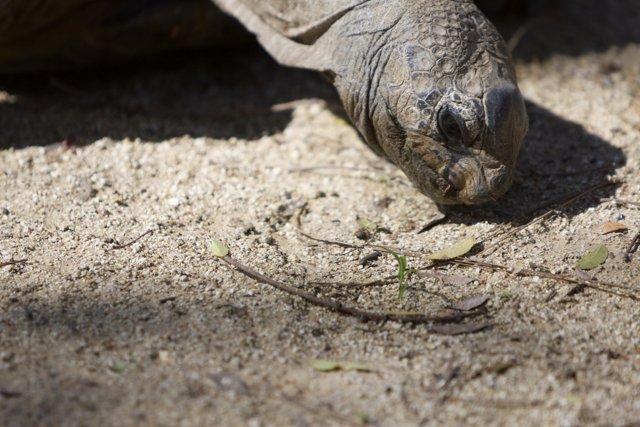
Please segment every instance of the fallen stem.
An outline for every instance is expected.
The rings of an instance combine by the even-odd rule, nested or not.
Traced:
[[[613,202],[618,205],[625,205],[637,207],[640,207],[640,202],[622,199],[614,198],[608,198],[603,200],[604,201],[608,201]]]
[[[141,239],[145,236],[153,233],[153,230],[147,230],[147,231],[131,241],[124,244],[118,244],[106,250],[116,250],[125,248],[132,245]]]
[[[560,202],[560,205],[549,210],[543,214],[524,224],[510,231],[504,236],[478,253],[488,252],[488,255],[497,249],[502,242],[509,239],[521,231],[550,217],[557,214],[557,211],[564,208],[585,196],[599,189],[612,185],[618,184],[618,181],[606,181],[592,186],[578,192],[565,197],[562,199],[546,203],[531,210],[524,214],[525,216],[536,211],[554,206]]]
[[[380,280],[376,280],[368,282],[321,282],[319,281],[309,282],[310,285],[332,287],[342,287],[355,288],[370,287],[386,285],[394,283],[395,277],[388,279]]]
[[[11,259],[10,260],[2,262],[0,262],[0,268],[7,266],[13,265],[22,264],[27,262],[27,259],[21,259],[17,260]]]
[[[637,251],[640,246],[640,232],[638,232],[634,237],[631,242],[627,249],[626,249],[624,258],[627,263],[631,262],[631,256]]]
[[[332,299],[322,298],[310,293],[275,280],[258,272],[243,264],[229,255],[220,259],[234,267],[239,271],[249,277],[257,281],[271,286],[277,289],[300,298],[311,304],[325,308],[335,312],[355,317],[365,321],[396,321],[406,323],[458,322],[465,318],[479,315],[478,311],[465,313],[454,311],[439,312],[432,315],[425,315],[417,313],[391,312],[379,312],[363,310],[353,307],[345,305]]]
[[[624,287],[595,281],[595,280],[590,281],[543,271],[530,269],[515,270],[514,268],[497,264],[469,259],[458,259],[450,261],[458,265],[478,267],[488,269],[506,271],[514,274],[518,276],[539,277],[580,285],[603,292],[623,297],[629,298],[633,300],[640,300],[640,297],[634,294],[616,291],[610,288],[629,289]]]
[[[295,224],[297,231],[305,237],[311,240],[323,243],[328,244],[339,246],[345,248],[357,249],[361,249],[365,247],[365,245],[357,245],[345,242],[324,239],[313,236],[303,231],[301,218],[307,211],[307,202],[305,202],[298,212],[296,216],[296,224]]]
[[[346,170],[350,171],[371,172],[384,171],[384,168],[379,167],[373,168],[354,167],[344,166],[332,166],[320,166],[297,168],[293,168],[288,170],[288,172],[293,173],[301,173],[312,172],[320,170]]]

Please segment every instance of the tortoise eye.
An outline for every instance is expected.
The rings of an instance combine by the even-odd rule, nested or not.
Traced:
[[[438,124],[439,130],[447,143],[453,148],[464,146],[470,146],[473,142],[468,136],[468,131],[464,120],[454,111],[447,106],[444,106],[438,114]]]

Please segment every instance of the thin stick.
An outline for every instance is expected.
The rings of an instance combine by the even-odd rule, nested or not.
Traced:
[[[316,171],[321,170],[343,170],[356,171],[367,172],[384,171],[384,168],[379,167],[375,168],[352,167],[346,166],[336,166],[329,165],[325,166],[319,166],[311,167],[295,168],[289,169],[288,172],[293,173],[303,173]]]
[[[625,260],[627,263],[631,262],[631,257],[638,249],[640,245],[640,232],[638,232],[634,237],[631,242],[626,251],[625,252]]]
[[[368,245],[355,245],[350,243],[338,241],[324,239],[315,237],[305,232],[298,228],[298,232],[308,239],[319,242],[339,246],[344,248],[357,249],[362,249]]]
[[[527,223],[516,228],[510,231],[504,236],[492,244],[486,247],[480,253],[485,252],[489,252],[487,255],[491,253],[497,249],[501,243],[508,239],[509,239],[521,231],[550,217],[556,214],[557,210],[562,209],[573,203],[583,197],[599,189],[619,183],[615,181],[607,181],[592,186],[571,195],[562,202],[558,207],[551,209]],[[556,205],[559,201],[558,200],[546,203],[531,210],[526,214]]]
[[[534,276],[561,281],[584,286],[607,293],[640,301],[640,297],[632,293],[618,292],[610,288],[629,289],[624,287],[611,284],[594,281],[589,281],[567,276],[559,275],[544,271],[529,269],[523,269],[515,272],[516,275],[533,277]],[[513,268],[497,264],[469,259],[459,259],[450,261],[459,265],[479,267],[510,272],[514,272]]]
[[[490,400],[468,399],[464,399],[456,397],[451,397],[447,400],[455,402],[471,404],[475,406],[479,406],[496,408],[501,409],[521,409],[524,407],[530,407],[542,405],[545,402],[541,400],[512,400],[494,399]]]
[[[345,242],[324,239],[312,236],[304,231],[303,232],[301,218],[307,211],[307,202],[305,202],[298,212],[296,216],[296,223],[295,225],[298,232],[308,239],[319,242],[339,246],[345,248],[357,249],[361,249],[365,247],[365,245],[357,245]]]
[[[570,194],[542,204],[522,214],[522,216],[528,215],[540,210],[544,209],[560,204],[556,209],[564,208],[585,196],[595,191],[609,186],[621,184],[622,182],[616,179],[612,179],[611,181],[605,181]]]
[[[356,288],[369,287],[380,286],[394,283],[395,277],[390,278],[381,280],[376,280],[368,282],[325,282],[317,281],[309,282],[309,285],[321,286],[326,287],[341,287]]]
[[[604,201],[611,201],[619,205],[625,205],[637,207],[640,207],[640,202],[622,199],[612,198],[608,198],[603,200]]]
[[[274,104],[270,106],[270,111],[275,112],[280,112],[292,110],[298,107],[302,106],[318,104],[324,108],[328,105],[326,101],[318,98],[310,98],[306,99],[302,99],[286,102]]]
[[[345,305],[332,299],[322,298],[300,289],[292,287],[283,283],[279,282],[256,271],[228,255],[222,258],[222,260],[247,276],[257,281],[271,286],[277,289],[300,298],[311,304],[322,307],[335,312],[359,318],[365,321],[396,321],[406,323],[456,322],[458,322],[467,317],[477,316],[479,312],[472,312],[464,313],[452,311],[448,312],[444,315],[425,315],[417,313],[406,313],[380,312],[368,311]]]
[[[153,230],[147,230],[147,231],[131,241],[124,244],[118,244],[111,248],[107,249],[108,251],[111,250],[116,250],[125,248],[132,245],[138,241],[145,236],[153,233]]]
[[[296,216],[296,222],[295,226],[298,232],[308,239],[319,242],[338,246],[350,249],[359,249],[370,248],[382,250],[386,252],[392,251],[400,255],[411,256],[419,256],[423,254],[414,252],[407,252],[396,248],[384,246],[379,244],[373,244],[367,243],[359,245],[346,242],[324,239],[306,233],[302,228],[301,217],[307,210],[307,202],[301,207]]]
[[[2,262],[0,262],[0,268],[7,266],[13,265],[22,264],[27,262],[27,259],[21,259],[17,260],[11,259],[10,260]]]

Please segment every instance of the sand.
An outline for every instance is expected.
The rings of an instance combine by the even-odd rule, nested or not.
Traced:
[[[627,22],[640,8],[629,2],[627,11],[618,7],[584,13],[576,30],[540,21],[522,36],[515,52],[520,85],[526,99],[531,122],[513,188],[498,202],[484,206],[449,208],[444,215],[392,165],[374,156],[343,119],[332,87],[314,74],[280,67],[258,50],[193,52],[141,64],[5,79],[0,88],[0,261],[27,260],[0,268],[0,424],[8,426],[148,426],[483,425],[634,425],[640,421],[640,254],[624,257],[640,226],[640,46],[632,31],[610,22]],[[225,243],[236,260],[276,280],[365,310],[433,312],[475,295],[489,296],[487,305],[462,324],[487,322],[492,325],[472,334],[438,334],[435,325],[364,321],[317,307],[245,276],[211,254],[208,247],[214,238]],[[373,251],[365,242],[406,252],[409,266],[470,279],[453,283],[431,275],[410,274],[404,298],[398,298],[397,263],[388,253],[363,266],[359,260]],[[508,268],[446,263],[434,267],[427,255],[470,236],[484,243],[484,250],[467,258]],[[309,358],[361,363],[371,371],[318,372],[308,364]],[[608,261],[587,273],[575,271],[578,259],[601,244],[609,249]],[[602,235],[601,226],[608,222],[622,223],[628,230]],[[509,34],[531,21],[505,20],[502,27]],[[386,230],[362,233],[362,217]],[[546,217],[516,233],[516,228],[548,212]],[[568,204],[571,195],[604,184]],[[355,244],[352,249],[308,238]],[[443,221],[419,233],[439,217]],[[595,38],[594,30],[612,37]]]

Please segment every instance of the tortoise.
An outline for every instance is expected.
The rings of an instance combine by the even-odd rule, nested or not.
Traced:
[[[234,25],[221,11],[238,20],[280,64],[319,71],[333,83],[350,119],[362,138],[373,151],[395,163],[421,192],[442,204],[475,204],[495,200],[510,187],[520,146],[527,131],[528,121],[523,99],[518,88],[510,54],[497,30],[471,0],[212,0],[130,0],[0,0],[0,72],[10,72],[82,64],[103,60],[132,58],[146,52],[236,40]]]

